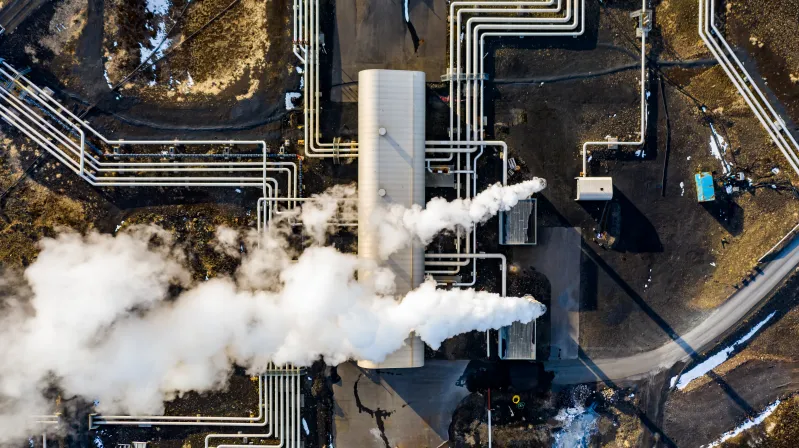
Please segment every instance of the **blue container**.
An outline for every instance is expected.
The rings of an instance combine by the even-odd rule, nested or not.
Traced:
[[[697,196],[698,202],[711,202],[715,200],[715,189],[712,174],[708,172],[702,172],[695,175],[695,180],[697,191]]]

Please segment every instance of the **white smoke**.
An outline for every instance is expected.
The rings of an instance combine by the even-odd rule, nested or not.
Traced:
[[[384,259],[398,250],[410,244],[416,238],[426,245],[437,235],[444,230],[452,231],[458,228],[468,229],[475,223],[483,223],[501,211],[508,211],[521,200],[529,198],[533,194],[546,188],[546,181],[540,177],[509,186],[503,186],[498,183],[491,186],[471,199],[457,199],[449,202],[442,198],[434,198],[423,208],[418,205],[408,208],[398,204],[393,204],[386,208],[377,210],[371,220],[380,235],[380,255]]]
[[[10,277],[0,287],[9,290],[0,303],[0,442],[27,437],[32,430],[29,415],[52,413],[51,402],[43,397],[42,390],[55,382],[65,398],[80,397],[99,400],[101,413],[161,414],[164,401],[191,390],[204,391],[224,388],[235,363],[254,374],[263,371],[269,362],[307,365],[322,357],[331,365],[351,359],[367,359],[378,362],[399,348],[412,330],[435,349],[447,338],[466,331],[496,328],[518,321],[528,322],[545,313],[544,305],[524,299],[471,290],[439,290],[431,279],[399,301],[393,296],[393,272],[373,265],[366,266],[375,272],[375,290],[368,290],[355,279],[357,270],[369,262],[321,245],[325,230],[305,224],[315,243],[298,254],[287,241],[287,226],[272,225],[262,234],[219,229],[216,248],[241,260],[234,276],[193,282],[184,255],[165,230],[153,226],[133,227],[116,235],[90,233],[84,236],[68,232],[41,241],[39,258],[24,271],[27,288],[10,285]],[[411,213],[414,232],[424,241],[435,226],[470,225],[457,210],[468,210],[470,218],[479,221],[511,205],[536,187],[498,189],[445,213]],[[322,204],[313,211],[313,223],[329,220],[343,209]],[[446,216],[445,225],[422,222]],[[340,202],[323,195],[319,201]],[[440,202],[433,210],[447,209]]]

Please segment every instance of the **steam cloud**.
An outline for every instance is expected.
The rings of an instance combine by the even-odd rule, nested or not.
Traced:
[[[329,365],[352,359],[380,361],[400,347],[411,330],[435,349],[447,338],[466,331],[496,328],[517,321],[529,322],[543,314],[546,307],[534,301],[471,290],[438,290],[430,279],[398,302],[393,295],[393,272],[371,265],[379,279],[373,291],[356,282],[355,273],[368,261],[323,245],[331,218],[353,212],[347,202],[334,199],[356,195],[350,186],[318,196],[316,204],[280,216],[262,234],[220,228],[216,238],[217,250],[241,259],[235,275],[199,282],[192,280],[184,253],[165,230],[154,226],[137,226],[115,235],[62,233],[55,238],[41,240],[39,258],[25,270],[22,280],[7,274],[0,283],[0,443],[27,437],[33,431],[30,416],[52,413],[52,397],[46,399],[42,391],[56,383],[65,398],[77,396],[99,400],[98,411],[153,415],[163,413],[163,402],[189,390],[204,391],[224,389],[234,363],[258,374],[269,362],[307,365],[322,356]],[[471,201],[432,201],[426,210],[394,207],[387,211],[385,228],[402,231],[391,247],[401,247],[415,237],[427,242],[439,231],[480,222],[544,187],[543,179],[505,188],[494,186]],[[298,254],[289,242],[290,223],[299,216],[313,242]]]
[[[446,230],[452,231],[459,227],[467,229],[476,223],[483,223],[501,211],[506,211],[513,207],[522,199],[528,198],[533,194],[546,188],[546,181],[540,177],[510,186],[503,186],[498,183],[491,186],[471,199],[457,199],[449,202],[440,197],[434,198],[423,208],[417,204],[409,209],[397,203],[376,212],[377,216],[372,219],[376,226],[381,238],[380,255],[384,258],[406,246],[415,239],[419,239],[422,243],[427,244],[439,233]]]

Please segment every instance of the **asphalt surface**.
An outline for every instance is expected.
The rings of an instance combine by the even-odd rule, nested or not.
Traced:
[[[648,375],[652,372],[669,368],[677,363],[694,357],[718,338],[737,325],[744,317],[776,288],[792,272],[799,262],[799,238],[790,244],[762,269],[762,273],[746,286],[738,291],[714,311],[702,322],[684,335],[672,335],[673,341],[653,350],[631,356],[601,359],[590,359],[581,352],[581,358],[573,361],[557,361],[545,363],[546,370],[555,373],[554,382],[558,384],[574,384],[597,381],[613,381],[638,379]]]
[[[45,3],[45,0],[13,0],[0,10],[0,26],[4,27],[6,33],[11,33],[29,16],[38,9],[41,5]]]
[[[334,427],[334,445],[342,447],[383,448],[387,447],[410,448],[437,448],[449,438],[448,432],[452,416],[457,405],[470,393],[459,380],[467,367],[469,361],[426,360],[424,368],[414,369],[389,369],[371,370],[359,368],[354,362],[343,363],[337,366],[341,381],[333,386],[335,406]]]
[[[543,227],[539,229],[538,244],[531,247],[525,246],[514,252],[513,260],[524,267],[531,266],[546,276],[550,283],[551,289],[550,319],[551,323],[550,360],[576,360],[579,355],[578,339],[579,335],[581,262],[581,236],[579,228],[565,227]]]

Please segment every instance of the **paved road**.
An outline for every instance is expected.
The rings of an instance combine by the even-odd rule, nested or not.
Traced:
[[[707,319],[681,337],[675,336],[674,340],[654,350],[626,357],[603,359],[589,359],[583,353],[581,359],[570,361],[553,361],[545,364],[546,370],[556,372],[554,382],[560,384],[573,384],[603,380],[637,379],[646,376],[651,372],[669,368],[678,362],[687,360],[737,324],[763,299],[769,295],[794,269],[799,263],[799,238],[789,245],[763,269],[763,274],[759,276],[747,286],[738,291],[728,300],[709,315]]]

